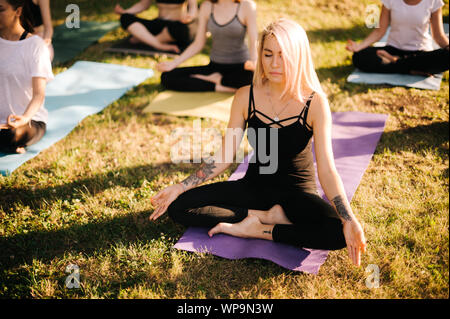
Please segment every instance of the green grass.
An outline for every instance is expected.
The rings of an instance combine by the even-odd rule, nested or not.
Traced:
[[[369,247],[360,268],[352,267],[345,250],[332,251],[317,276],[285,270],[272,262],[256,259],[228,260],[210,255],[184,252],[171,248],[185,230],[165,216],[155,223],[148,222],[148,217],[153,210],[149,198],[167,185],[181,181],[196,169],[196,164],[171,164],[167,137],[174,128],[192,126],[193,119],[142,113],[143,109],[161,90],[158,73],[99,113],[83,120],[67,137],[22,166],[9,177],[0,177],[0,297],[8,298],[449,298],[449,214],[449,84],[447,71],[439,92],[395,87],[352,84],[345,80],[352,69],[350,53],[344,49],[347,38],[360,40],[371,31],[364,26],[365,6],[374,1],[338,0],[258,0],[258,24],[260,28],[277,17],[286,16],[299,22],[308,32],[318,75],[329,98],[332,111],[357,111],[389,114],[385,131],[350,205],[364,226]],[[157,62],[154,58],[107,53],[103,50],[126,34],[119,29],[110,33],[70,62],[55,66],[54,73],[60,73],[79,59],[148,68],[154,68]],[[78,1],[83,19],[103,21],[117,19],[112,13],[113,1]],[[65,288],[65,267],[71,263],[79,265],[81,277],[81,289]],[[380,288],[367,289],[365,269],[370,263],[380,266]],[[64,22],[66,1],[52,1],[55,24]],[[208,46],[201,54],[187,61],[184,66],[208,62]],[[205,118],[201,126],[223,129],[226,124]],[[227,179],[235,165],[215,181]],[[448,22],[448,0],[443,17]],[[125,7],[134,1],[120,1]],[[156,12],[153,8],[146,16],[151,17]]]

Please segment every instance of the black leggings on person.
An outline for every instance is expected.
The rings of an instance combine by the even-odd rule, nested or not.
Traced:
[[[46,125],[44,122],[34,121],[29,122],[31,123],[15,129],[0,129],[0,151],[8,153],[15,153],[18,147],[26,147],[31,145],[39,141],[44,135],[46,131]]]
[[[353,63],[355,67],[365,72],[376,73],[392,73],[409,74],[413,71],[429,74],[434,74],[443,72],[449,69],[449,51],[448,47],[431,51],[407,51],[398,49],[392,46],[387,46],[383,47],[369,47],[353,54]],[[375,53],[379,50],[384,50],[392,55],[401,57],[396,62],[385,64],[382,63],[382,59]]]
[[[157,35],[162,32],[165,27],[171,36],[175,41],[175,43],[180,49],[182,52],[191,43],[191,39],[190,30],[187,24],[185,24],[179,21],[166,20],[158,18],[152,20],[148,20],[137,17],[131,14],[122,14],[120,20],[122,28],[127,31],[128,27],[132,24],[136,22],[141,24],[153,35]]]
[[[306,248],[334,250],[344,248],[346,244],[343,232],[343,226],[334,209],[330,204],[317,195],[283,187],[278,187],[249,181],[244,178],[240,180],[220,182],[197,187],[187,191],[179,196],[168,208],[168,214],[175,221],[185,226],[204,227],[212,228],[220,222],[237,223],[248,217],[248,209],[267,210],[278,203],[283,209],[287,217],[292,223],[291,225],[274,225],[272,236],[274,241]]]
[[[244,63],[232,64],[226,64],[216,63],[211,61],[208,65],[204,66],[185,67],[177,68],[171,71],[161,73],[161,85],[166,89],[178,91],[195,91],[199,92],[210,91],[215,91],[215,83],[192,77],[193,74],[209,75],[218,72],[223,76],[221,83],[224,86],[238,89],[239,88],[248,85],[252,82],[253,72],[244,69]]]

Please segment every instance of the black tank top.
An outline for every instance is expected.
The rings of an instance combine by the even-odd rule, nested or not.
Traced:
[[[42,25],[43,23],[43,21],[39,5],[36,5],[32,0],[28,0],[29,6],[29,8],[31,12],[31,18],[33,26],[33,27],[37,27]]]
[[[248,140],[254,151],[253,159],[249,164],[248,169],[244,178],[261,183],[271,183],[283,188],[293,188],[310,193],[317,193],[317,187],[315,179],[315,172],[312,149],[312,142],[311,138],[313,134],[312,129],[306,122],[309,108],[314,92],[311,95],[299,115],[283,119],[276,121],[256,109],[253,93],[253,87],[251,84],[249,98],[248,117],[246,122],[247,129],[251,129],[252,132],[247,131]],[[260,169],[264,167],[268,168],[272,163],[267,163],[267,158],[261,158],[258,152],[258,146],[264,145],[266,149],[260,151],[273,158],[270,154],[270,130],[277,130],[278,151],[275,158],[278,164],[276,172],[272,174],[261,174]],[[281,123],[297,118],[297,121],[285,126]],[[266,123],[261,120],[259,116],[263,116],[272,122]],[[278,128],[271,127],[276,124]]]

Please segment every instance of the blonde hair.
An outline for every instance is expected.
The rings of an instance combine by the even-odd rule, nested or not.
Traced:
[[[312,90],[324,97],[326,97],[314,68],[309,42],[305,30],[298,24],[290,19],[281,18],[267,26],[262,32],[260,36],[258,52],[258,58],[253,80],[254,85],[262,86],[267,80],[262,64],[262,60],[264,44],[265,39],[269,36],[274,36],[281,48],[283,57],[286,85],[281,97],[283,97],[288,94],[299,100],[303,104]]]

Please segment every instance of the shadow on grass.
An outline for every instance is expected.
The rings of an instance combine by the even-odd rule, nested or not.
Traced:
[[[46,231],[36,231],[0,238],[0,285],[2,297],[30,297],[32,287],[36,287],[36,283],[47,276],[57,279],[59,288],[54,297],[61,296],[68,297],[85,295],[83,289],[66,290],[63,285],[67,275],[59,268],[64,267],[71,260],[64,260],[61,267],[53,263],[65,258],[68,254],[81,254],[85,257],[94,257],[101,261],[102,253],[119,244],[126,247],[135,243],[148,243],[154,240],[161,240],[161,233],[170,238],[175,238],[183,233],[184,227],[175,224],[165,215],[156,222],[147,221],[151,211],[130,212],[125,216],[110,218],[81,225],[73,225],[62,229]],[[160,275],[149,281],[154,275],[143,272],[120,279],[113,276],[111,280],[100,284],[92,283],[95,287],[89,287],[88,291],[94,289],[100,296],[116,298],[121,291],[141,285],[145,287],[156,284],[165,296],[175,296],[180,283],[185,291],[193,296],[200,291],[207,296],[217,297],[218,295],[226,298],[231,293],[236,294],[245,287],[255,285],[259,280],[290,272],[270,262],[263,260],[246,260],[230,261],[218,257],[208,258],[201,257],[191,258],[182,258],[183,272],[172,279],[163,274],[170,271],[172,264],[168,247],[161,255],[161,260],[155,266]],[[32,268],[34,259],[54,270],[44,275],[34,275]],[[226,286],[220,283],[225,275],[229,281]],[[126,273],[126,268],[116,271]],[[173,242],[169,242],[170,248]]]
[[[86,257],[95,257],[119,244],[126,247],[134,243],[147,243],[153,240],[161,240],[162,232],[169,241],[169,246],[175,243],[170,240],[180,237],[186,228],[172,222],[167,215],[163,215],[157,222],[150,222],[148,218],[153,210],[134,211],[115,217],[105,217],[83,224],[72,224],[60,229],[52,230],[35,230],[6,237],[0,237],[0,295],[12,297],[30,297],[32,287],[36,287],[36,280],[43,279],[39,276],[35,278],[32,269],[33,260],[46,265],[54,271],[61,268],[51,263],[65,258],[69,254],[75,255],[80,254]],[[183,272],[175,279],[167,279],[159,284],[167,289],[164,293],[169,296],[176,296],[178,278],[193,289],[189,294],[195,295],[197,287],[208,296],[227,296],[238,293],[244,286],[252,286],[262,278],[267,278],[283,273],[290,272],[268,261],[252,259],[232,261],[216,257],[211,258],[182,258]],[[2,209],[6,212],[18,201],[30,206],[38,207],[44,200],[48,204],[55,201],[69,199],[78,189],[86,191],[92,196],[108,188],[119,186],[130,188],[141,188],[143,178],[152,181],[162,172],[169,174],[174,171],[181,172],[191,170],[193,166],[166,163],[156,166],[145,165],[116,170],[60,185],[32,189],[28,187],[4,189],[0,189],[0,198],[5,199]],[[149,277],[145,274],[125,278],[123,283],[104,283],[98,288],[108,297],[117,297],[121,290],[143,284],[148,284]],[[66,296],[83,296],[83,291],[65,291],[64,280],[67,275],[62,271],[57,277],[59,288],[57,293],[59,297],[62,292]],[[226,287],[210,287],[211,277],[218,277],[217,282],[223,280],[224,273],[229,273],[231,280]],[[167,265],[163,260],[156,266],[160,272],[169,272],[171,265],[170,259]],[[167,251],[160,256],[165,258]],[[236,265],[241,269],[236,271]]]
[[[346,41],[349,39],[356,41],[358,41],[366,37],[372,30],[368,28],[363,24],[359,25],[356,25],[350,28],[343,28],[321,29],[311,30],[307,31],[308,38],[311,43],[320,42],[320,43],[327,42],[342,41]]]
[[[38,209],[44,199],[47,204],[60,200],[66,200],[79,195],[79,192],[88,193],[91,197],[107,189],[119,186],[127,188],[140,188],[144,180],[151,181],[163,172],[187,172],[188,168],[177,164],[169,163],[164,163],[159,165],[144,165],[119,169],[114,171],[109,171],[104,173],[100,173],[91,177],[77,179],[71,182],[60,185],[34,188],[25,186],[26,187],[0,188],[0,198],[2,198],[2,202],[0,206],[6,212],[18,202],[28,206],[33,209]],[[51,172],[52,167],[39,169],[42,173]]]
[[[410,151],[423,154],[431,151],[441,158],[444,159],[448,158],[449,122],[435,122],[427,125],[420,125],[408,128],[390,132],[384,132],[382,135],[376,150],[374,154],[379,154],[384,152],[384,148],[392,152],[396,153],[404,151]],[[448,168],[446,173],[448,177]]]

